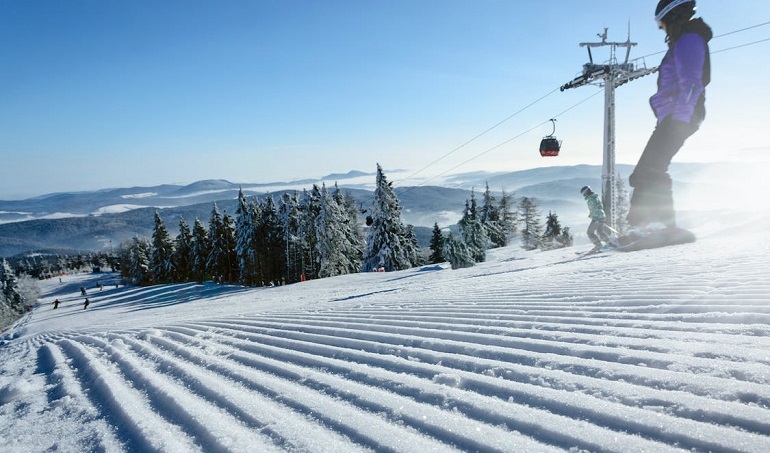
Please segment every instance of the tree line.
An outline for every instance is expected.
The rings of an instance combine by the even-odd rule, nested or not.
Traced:
[[[499,202],[492,193],[487,183],[481,206],[477,202],[475,192],[471,191],[471,197],[466,202],[462,217],[458,223],[459,235],[451,231],[445,236],[437,223],[434,224],[430,247],[430,263],[449,262],[453,269],[468,267],[486,260],[486,250],[509,245],[518,235],[521,239],[522,246],[525,250],[561,248],[573,245],[573,238],[568,227],[562,227],[556,213],[549,213],[544,224],[535,198],[523,197],[516,201],[514,197],[503,191]]]
[[[37,301],[40,295],[40,291],[34,279],[28,275],[24,274],[17,274],[5,258],[0,263],[0,329],[10,324],[31,308]]]
[[[253,286],[273,286],[358,272],[402,270],[428,263],[450,262],[453,268],[467,267],[486,259],[486,249],[508,245],[514,237],[521,236],[522,247],[528,250],[562,247],[573,244],[569,228],[562,227],[555,213],[550,212],[544,225],[535,198],[522,197],[516,204],[513,197],[503,192],[499,202],[487,186],[480,207],[474,191],[466,202],[462,217],[458,223],[459,235],[449,232],[447,237],[435,223],[428,256],[421,250],[412,226],[401,221],[401,206],[392,186],[378,163],[375,188],[370,208],[360,208],[351,194],[342,192],[336,184],[331,190],[323,184],[304,191],[284,194],[277,201],[269,194],[262,198],[247,197],[240,190],[234,218],[214,204],[207,226],[197,218],[191,227],[184,219],[180,219],[178,236],[172,237],[157,210],[152,238],[135,238],[119,246],[119,266],[125,282],[140,285],[180,282],[203,282],[209,280]],[[367,228],[362,227],[361,216],[365,214]]]
[[[349,193],[343,193],[336,184],[331,190],[324,184],[302,192],[286,193],[277,201],[269,194],[262,198],[247,197],[240,190],[234,218],[214,205],[207,226],[197,218],[191,227],[183,218],[179,222],[179,234],[173,238],[156,210],[152,238],[137,238],[119,245],[119,258],[122,277],[129,283],[141,285],[177,282],[201,282],[209,280],[253,286],[272,286],[363,271],[380,270],[388,271],[399,270],[419,265],[424,261],[412,226],[401,222],[401,208],[390,183],[378,163],[376,185],[371,208],[364,212]],[[367,234],[365,238],[360,215],[369,212]]]

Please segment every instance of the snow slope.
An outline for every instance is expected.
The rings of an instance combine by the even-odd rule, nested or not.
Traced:
[[[56,451],[167,451],[429,452],[433,451],[536,452],[558,451],[649,452],[683,451],[770,452],[770,246],[765,232],[732,225],[730,231],[742,233],[728,238],[710,225],[693,244],[625,254],[611,253],[580,258],[573,249],[527,253],[514,246],[490,252],[488,262],[455,272],[442,265],[391,273],[358,274],[274,288],[182,284],[146,288],[116,287],[107,275],[81,275],[43,282],[45,296],[38,307],[5,333],[0,345],[0,445],[3,452]],[[78,288],[87,285],[92,305],[84,311]],[[56,297],[64,303],[57,311],[50,305]],[[97,278],[106,286],[95,290]]]

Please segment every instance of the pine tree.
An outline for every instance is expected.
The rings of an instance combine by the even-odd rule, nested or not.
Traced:
[[[187,282],[193,280],[192,272],[193,258],[193,237],[189,226],[182,217],[179,221],[179,235],[175,238],[175,243],[173,259],[175,274],[174,280],[178,282]]]
[[[372,224],[369,229],[369,234],[367,242],[367,248],[363,262],[362,271],[369,271],[381,268],[387,271],[401,270],[410,268],[413,264],[410,259],[409,252],[411,245],[407,244],[406,232],[401,220],[401,207],[392,187],[383,173],[381,166],[377,163],[377,170],[376,185],[372,210]]]
[[[405,229],[405,240],[406,254],[410,260],[411,267],[420,266],[424,264],[424,259],[421,254],[420,245],[412,224],[406,224]]]
[[[320,197],[320,211],[315,221],[317,240],[316,240],[319,264],[319,277],[323,278],[347,274],[351,268],[351,263],[346,255],[348,239],[345,234],[343,212],[339,204],[328,192],[324,183],[321,188]]]
[[[518,218],[516,205],[513,194],[508,194],[503,190],[498,209],[500,233],[500,246],[507,246],[518,233],[517,228]]]
[[[233,282],[238,272],[235,237],[232,218],[226,213],[220,214],[217,204],[214,202],[209,224],[209,234],[210,250],[206,265],[208,269],[218,282]]]
[[[157,284],[168,283],[173,281],[175,273],[173,262],[174,246],[173,242],[157,210],[154,215],[154,220],[155,224],[152,236],[152,248],[150,262],[150,270],[151,280]]]
[[[238,268],[236,248],[234,226],[234,222],[231,216],[225,211],[223,215],[222,224],[223,241],[225,253],[224,272],[223,274],[225,282],[231,283],[237,281],[238,272]]]
[[[350,264],[348,273],[355,273],[360,271],[364,250],[366,245],[359,217],[359,209],[353,196],[348,191],[344,196],[335,182],[334,199],[342,209],[343,213],[343,233],[346,239],[344,252]]]
[[[481,221],[474,192],[472,190],[470,200],[466,200],[465,210],[463,216],[458,224],[462,233],[462,238],[472,256],[476,262],[483,262],[486,258],[486,249],[489,240],[484,226]]]
[[[507,241],[501,221],[499,207],[496,199],[491,192],[487,182],[483,200],[483,205],[481,209],[480,216],[481,221],[485,228],[489,241],[489,247],[501,247],[506,245]]]
[[[537,202],[534,198],[522,197],[519,203],[519,217],[523,224],[523,228],[521,232],[522,240],[522,247],[526,250],[533,250],[539,248],[542,230],[541,221],[541,215],[538,209]]]
[[[565,226],[562,230],[562,234],[557,239],[557,241],[565,247],[570,247],[574,244],[574,239],[570,232],[570,228]]]
[[[452,269],[456,269],[472,267],[476,262],[465,242],[457,238],[450,232],[444,243],[443,255],[450,264]]]
[[[192,231],[193,239],[193,251],[192,274],[196,282],[202,283],[208,279],[211,274],[207,265],[209,256],[211,252],[211,246],[206,228],[200,220],[196,218]]]
[[[441,263],[446,261],[443,252],[445,240],[442,232],[437,223],[434,223],[430,245],[431,255],[430,253],[429,260],[431,264],[436,264]]]
[[[283,241],[285,250],[284,251],[286,269],[284,276],[285,283],[295,283],[301,281],[302,271],[302,246],[300,226],[300,209],[299,196],[297,192],[293,194],[285,193],[283,194],[279,208],[279,217],[284,237]]]
[[[227,253],[223,219],[218,207],[214,202],[210,217],[208,235],[210,245],[210,249],[206,263],[206,267],[217,282],[223,281],[227,268]]]
[[[18,314],[11,309],[10,305],[6,299],[4,292],[0,290],[0,330],[8,325],[12,323],[18,318]],[[0,284],[0,289],[3,287]]]
[[[263,274],[264,285],[279,285],[284,283],[283,279],[285,267],[284,252],[284,235],[282,231],[282,227],[274,199],[269,192],[262,203],[260,212],[261,216],[257,231],[259,255],[261,262],[260,266]]]
[[[0,286],[1,286],[5,304],[9,307],[11,313],[20,314],[22,313],[22,298],[17,286],[17,278],[15,273],[5,258],[4,258],[0,267]]]
[[[238,271],[239,276],[238,281],[245,285],[254,285],[257,283],[256,230],[259,219],[259,213],[253,201],[248,201],[240,188],[238,198],[238,207],[236,211],[235,236],[235,247]]]
[[[140,286],[150,284],[151,276],[150,262],[152,250],[152,245],[148,239],[136,237],[131,241],[127,241],[121,244],[119,252],[120,256],[120,262],[121,274],[125,281],[131,284]]]
[[[319,277],[319,261],[317,255],[317,235],[315,230],[316,226],[315,221],[319,214],[321,209],[320,204],[320,188],[314,184],[310,192],[304,191],[301,205],[300,206],[300,234],[302,250],[302,274],[307,279],[314,279]]]
[[[540,247],[545,250],[559,248],[566,246],[563,241],[565,241],[564,230],[561,225],[559,220],[557,214],[549,211],[549,213],[546,219],[546,225],[545,232],[542,237]]]

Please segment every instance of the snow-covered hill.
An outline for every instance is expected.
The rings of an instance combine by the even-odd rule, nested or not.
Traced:
[[[442,265],[391,273],[357,274],[273,288],[183,284],[143,288],[116,287],[109,275],[88,273],[44,282],[45,295],[38,306],[3,335],[0,345],[0,443],[4,452],[167,451],[427,452],[432,451],[537,452],[553,451],[654,452],[679,451],[770,452],[770,247],[765,230],[755,230],[745,216],[728,226],[705,223],[696,243],[648,251],[577,256],[574,249],[526,253],[515,246],[490,252],[488,262],[455,272]],[[80,286],[88,287],[91,306],[84,310]],[[57,309],[50,305],[57,297],[64,304]]]

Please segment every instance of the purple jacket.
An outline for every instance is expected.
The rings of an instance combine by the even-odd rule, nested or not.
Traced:
[[[705,117],[705,86],[710,82],[710,60],[708,42],[713,36],[711,29],[700,19],[693,19],[685,25],[682,35],[670,44],[668,50],[659,67],[658,90],[650,99],[650,104],[659,122],[671,115],[674,120],[690,123],[699,124]]]

